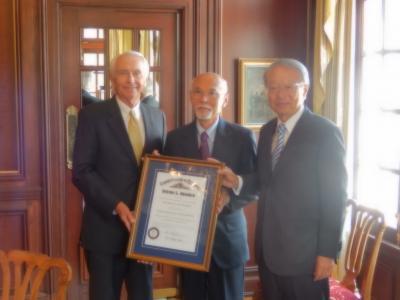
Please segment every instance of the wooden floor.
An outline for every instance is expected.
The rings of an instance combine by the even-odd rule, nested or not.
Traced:
[[[179,298],[178,289],[176,288],[167,288],[163,289],[157,289],[153,290],[153,295],[155,300],[181,300],[181,298]],[[253,300],[253,298],[248,296],[249,297],[244,297],[244,299],[242,300]]]
[[[180,300],[180,298],[177,298],[173,297],[171,298],[155,298],[153,299],[162,300]],[[250,297],[244,297],[244,299],[242,300],[251,300],[254,298]]]
[[[164,289],[156,289],[153,291],[153,295],[155,300],[181,300],[181,298],[179,298],[178,289],[176,288],[168,288]],[[244,297],[244,299],[242,300],[251,300],[254,298],[250,297]]]
[[[168,297],[166,298],[155,298],[153,299],[162,300],[181,300],[180,298],[174,297]],[[251,297],[244,297],[244,299],[242,300],[253,300],[253,298]]]

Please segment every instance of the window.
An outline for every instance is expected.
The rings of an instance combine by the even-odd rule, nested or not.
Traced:
[[[104,83],[105,79],[104,74],[104,50],[105,44],[104,33],[104,29],[94,28],[83,28],[81,31],[81,60],[80,64],[81,76],[81,88],[94,97],[101,99],[106,99]]]
[[[399,32],[400,26],[400,0],[360,0],[358,8],[357,29],[358,34],[356,60],[358,73],[356,83],[356,89],[358,94],[356,108],[356,126],[355,187],[355,197],[364,204],[371,207],[375,207],[384,212],[387,224],[394,229],[397,225],[396,215],[399,211],[400,203],[400,36]]]
[[[81,42],[80,47],[81,58],[80,65],[82,89],[98,99],[105,99],[112,96],[112,91],[108,76],[107,68],[112,58],[121,53],[130,50],[140,51],[147,59],[150,65],[150,72],[145,90],[144,91],[142,97],[149,96],[153,99],[152,105],[159,106],[161,71],[160,63],[161,49],[160,41],[161,35],[160,30],[120,29],[86,28],[82,28],[80,35]]]

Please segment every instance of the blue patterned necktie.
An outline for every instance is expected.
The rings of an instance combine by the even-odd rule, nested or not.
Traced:
[[[208,136],[206,132],[207,131],[203,131],[200,136],[200,147],[201,157],[204,161],[205,160],[210,157],[210,154],[208,142]]]
[[[286,128],[284,123],[280,123],[278,126],[277,131],[277,136],[276,145],[272,151],[272,169],[273,171],[279,159],[281,153],[284,148],[285,144],[285,138]]]

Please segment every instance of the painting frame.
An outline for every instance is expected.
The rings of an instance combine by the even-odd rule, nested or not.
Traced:
[[[240,124],[257,132],[261,127],[264,124],[274,117],[275,115],[268,105],[267,97],[265,93],[264,81],[264,77],[263,75],[270,65],[276,61],[276,58],[239,58],[238,63],[238,120]]]

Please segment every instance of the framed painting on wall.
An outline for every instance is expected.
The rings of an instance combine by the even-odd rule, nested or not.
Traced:
[[[267,69],[276,59],[266,58],[239,58],[238,62],[239,62],[238,72],[239,76],[238,83],[239,81],[238,102],[238,120],[241,125],[258,131],[260,127],[275,116],[268,104],[264,83],[264,74]]]

